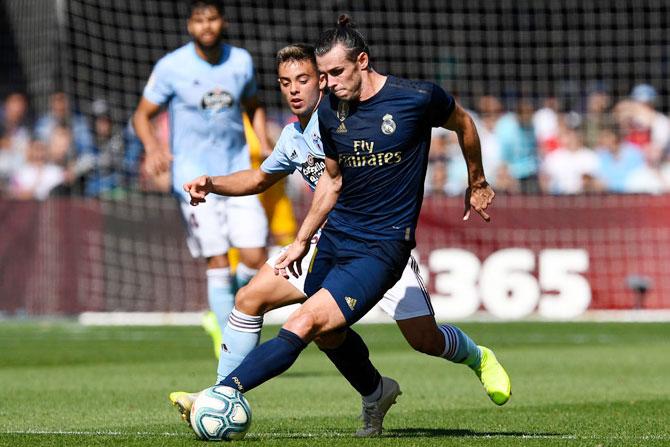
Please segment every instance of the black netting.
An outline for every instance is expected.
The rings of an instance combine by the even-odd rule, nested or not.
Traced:
[[[275,1],[269,6],[251,6],[245,1],[225,1],[226,15],[230,23],[227,33],[227,41],[248,49],[254,57],[264,98],[270,107],[281,107],[280,98],[275,85],[274,54],[283,45],[296,41],[314,42],[322,30],[333,25],[339,13],[349,12],[369,42],[374,63],[379,71],[405,77],[433,80],[459,95],[466,105],[474,105],[474,99],[483,94],[493,94],[505,98],[558,96],[566,109],[583,110],[585,94],[596,88],[609,90],[614,97],[624,97],[636,83],[645,82],[655,86],[663,99],[662,108],[666,110],[670,64],[667,42],[667,22],[670,6],[664,1],[644,1],[588,2],[568,0],[558,1],[473,1],[464,3],[425,1],[357,1],[313,2],[303,1]],[[129,2],[118,0],[73,0],[66,2],[67,32],[64,58],[71,90],[84,110],[93,97],[106,97],[114,106],[115,118],[120,120],[128,116],[135,105],[154,62],[165,53],[188,40],[185,24],[188,3],[159,0]]]

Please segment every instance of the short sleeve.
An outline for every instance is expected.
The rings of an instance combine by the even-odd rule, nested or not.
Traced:
[[[242,100],[245,100],[257,94],[258,90],[256,79],[256,75],[253,62],[251,55],[247,52],[245,52],[246,58],[247,60],[246,65],[245,78],[246,82],[243,88],[242,96]]]
[[[440,87],[432,83],[432,90],[430,99],[426,111],[426,116],[432,127],[441,127],[446,123],[455,108],[455,99],[451,95],[447,93]]]
[[[270,155],[263,162],[260,167],[262,171],[269,174],[278,173],[293,173],[297,167],[290,161],[287,151],[289,149],[285,144],[287,139],[285,136],[286,130],[284,130]]]
[[[146,99],[155,104],[162,105],[166,104],[170,100],[174,93],[174,91],[170,81],[169,71],[165,60],[163,59],[156,64],[148,81],[143,91],[143,95]]]

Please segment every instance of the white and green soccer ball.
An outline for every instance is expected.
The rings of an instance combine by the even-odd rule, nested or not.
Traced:
[[[218,385],[202,391],[193,404],[190,415],[191,426],[200,439],[213,441],[232,440],[238,440],[243,438],[251,425],[251,409],[245,397],[237,389]]]

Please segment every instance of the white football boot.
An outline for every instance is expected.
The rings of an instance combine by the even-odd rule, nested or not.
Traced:
[[[361,416],[363,420],[363,426],[354,434],[358,437],[369,437],[381,435],[383,428],[383,421],[386,414],[392,405],[396,403],[397,397],[402,394],[398,383],[393,379],[386,377],[382,377],[382,394],[379,400],[369,403],[363,400],[362,405],[362,412]]]

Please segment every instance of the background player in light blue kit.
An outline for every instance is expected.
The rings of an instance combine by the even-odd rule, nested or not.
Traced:
[[[246,285],[266,259],[267,218],[257,196],[233,198],[219,197],[196,209],[190,206],[188,195],[180,188],[183,183],[204,172],[228,173],[250,168],[249,154],[244,134],[242,111],[246,111],[250,117],[256,134],[267,152],[267,140],[265,130],[265,112],[258,100],[254,69],[250,54],[246,50],[222,43],[222,34],[225,24],[221,2],[216,0],[193,0],[187,29],[194,40],[166,55],[157,62],[133,118],[134,127],[145,148],[147,169],[153,174],[163,172],[172,164],[173,191],[179,198],[182,214],[188,230],[188,246],[193,257],[206,257],[207,263],[208,298],[220,326],[224,325],[233,306],[235,286]],[[169,111],[171,155],[163,151],[154,136],[150,120],[166,105]],[[239,248],[241,260],[236,269],[236,278],[232,278],[227,253],[231,246]],[[220,343],[215,341],[215,350]]]

